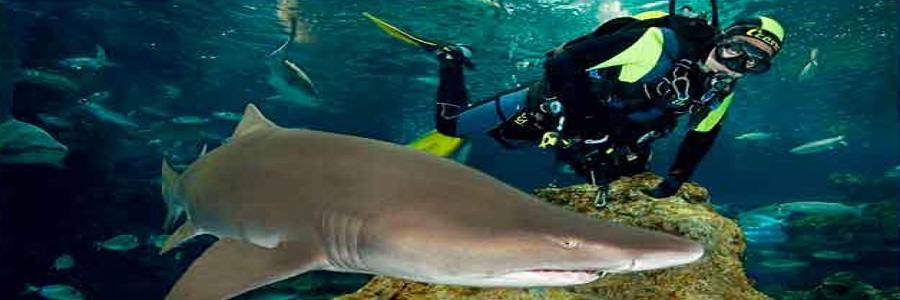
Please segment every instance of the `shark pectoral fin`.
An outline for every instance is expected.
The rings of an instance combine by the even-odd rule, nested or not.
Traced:
[[[313,248],[303,243],[283,244],[274,249],[267,249],[239,240],[227,238],[223,238],[212,245],[195,261],[176,283],[167,296],[166,300],[214,300],[229,299],[256,288],[288,278],[317,268],[320,261]]]
[[[163,227],[163,230],[170,230],[181,214],[184,210],[183,204],[180,198],[176,194],[175,190],[180,176],[176,171],[175,172],[165,158],[162,161],[161,175],[162,179],[161,192],[165,202],[167,211]]]
[[[167,238],[160,250],[159,254],[163,254],[187,240],[191,238],[200,234],[199,230],[196,227],[189,218],[188,220],[173,233]]]
[[[235,138],[251,133],[258,130],[270,128],[277,128],[278,126],[273,123],[262,114],[255,105],[251,103],[246,106],[244,114],[241,120],[233,133],[232,137]]]
[[[443,134],[433,129],[432,131],[428,132],[406,146],[411,148],[424,151],[442,157],[447,157],[454,153],[459,147],[463,145],[464,140],[461,138],[449,136]]]

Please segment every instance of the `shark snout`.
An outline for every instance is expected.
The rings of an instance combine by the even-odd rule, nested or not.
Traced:
[[[705,254],[705,249],[702,244],[691,241],[684,241],[680,247],[675,247],[664,250],[656,251],[645,253],[639,257],[634,259],[631,266],[630,271],[639,271],[659,269],[677,266],[687,264],[695,261],[701,258]]]

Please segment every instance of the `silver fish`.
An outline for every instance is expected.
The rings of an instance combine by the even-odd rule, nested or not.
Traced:
[[[821,152],[833,149],[838,145],[848,146],[848,145],[844,140],[844,136],[836,136],[838,137],[829,138],[806,143],[796,147],[788,151],[795,154],[808,154]]]
[[[171,119],[171,122],[177,124],[203,124],[209,122],[209,119],[207,118],[198,117],[194,116],[180,116]]]
[[[84,298],[83,294],[78,290],[71,286],[62,284],[56,284],[39,287],[28,285],[25,291],[21,292],[24,295],[35,293],[43,298],[53,300],[83,300]]]
[[[138,109],[143,113],[156,117],[167,118],[172,116],[172,114],[161,109],[152,107],[144,106],[142,106]]]
[[[53,268],[55,270],[64,270],[72,268],[75,264],[75,260],[74,257],[68,254],[65,254],[60,256],[54,261]]]
[[[36,116],[38,120],[45,124],[55,127],[60,128],[68,128],[73,126],[73,123],[70,122],[63,118],[43,113],[38,113]]]
[[[898,165],[888,170],[884,173],[884,177],[891,178],[895,178],[900,177],[900,165]]]
[[[791,269],[796,268],[800,268],[809,266],[809,262],[795,260],[785,259],[769,259],[760,263],[760,265],[770,268],[789,268]]]
[[[832,251],[828,250],[824,250],[822,251],[817,251],[811,254],[812,257],[825,260],[853,261],[858,259],[858,254],[850,252]]]
[[[777,205],[781,209],[793,213],[812,215],[827,215],[838,216],[842,215],[855,216],[861,216],[863,211],[868,205],[864,204],[860,205],[849,205],[833,202],[807,201],[800,201],[796,202],[784,203]]]
[[[240,121],[243,115],[236,113],[224,111],[219,111],[217,112],[213,112],[212,115],[213,116],[219,119],[227,121]]]
[[[750,133],[746,133],[736,136],[735,139],[742,140],[764,140],[772,138],[773,134],[766,132],[748,132]]]
[[[819,64],[817,58],[819,50],[818,48],[813,48],[810,53],[810,59],[808,63],[804,66],[798,75],[798,81],[807,81],[812,78],[815,74],[817,70]]]
[[[96,246],[100,248],[114,251],[118,251],[122,252],[131,250],[139,246],[139,242],[137,237],[133,235],[119,235],[108,239],[102,242],[95,243]]]

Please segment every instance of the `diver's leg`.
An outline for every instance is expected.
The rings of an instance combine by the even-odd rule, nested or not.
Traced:
[[[436,130],[444,135],[453,136],[459,135],[456,131],[458,119],[463,110],[469,105],[469,96],[465,84],[463,69],[464,62],[467,62],[471,52],[465,46],[449,45],[437,52],[437,59],[439,63],[439,83],[436,98],[436,109],[435,114],[436,126]]]
[[[492,97],[471,104],[459,113],[456,124],[455,133],[460,136],[466,136],[476,134],[482,134],[493,130],[503,124],[508,123],[522,112],[526,106],[528,87],[520,87],[515,89],[506,91]]]

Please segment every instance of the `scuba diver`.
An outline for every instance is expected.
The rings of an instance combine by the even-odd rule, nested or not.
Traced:
[[[675,1],[670,1],[669,13],[654,11],[608,20],[590,33],[563,44],[545,55],[543,77],[539,80],[476,102],[470,102],[464,82],[463,68],[475,70],[471,61],[472,49],[469,45],[428,41],[405,32],[368,13],[363,14],[390,35],[436,55],[440,69],[435,116],[437,129],[410,143],[411,147],[445,156],[461,145],[463,137],[486,133],[509,149],[524,144],[554,149],[557,159],[598,187],[595,206],[602,207],[606,202],[608,184],[619,177],[634,175],[649,170],[652,142],[668,135],[677,125],[679,117],[688,115],[691,128],[680,145],[676,158],[662,184],[641,191],[655,198],[673,196],[690,176],[716,140],[728,108],[732,104],[734,83],[744,75],[765,73],[770,67],[770,61],[781,49],[784,33],[780,24],[768,17],[752,17],[739,20],[723,30],[719,31],[716,1],[712,0],[712,19],[709,23],[705,16],[684,6],[679,13],[675,13]]]

